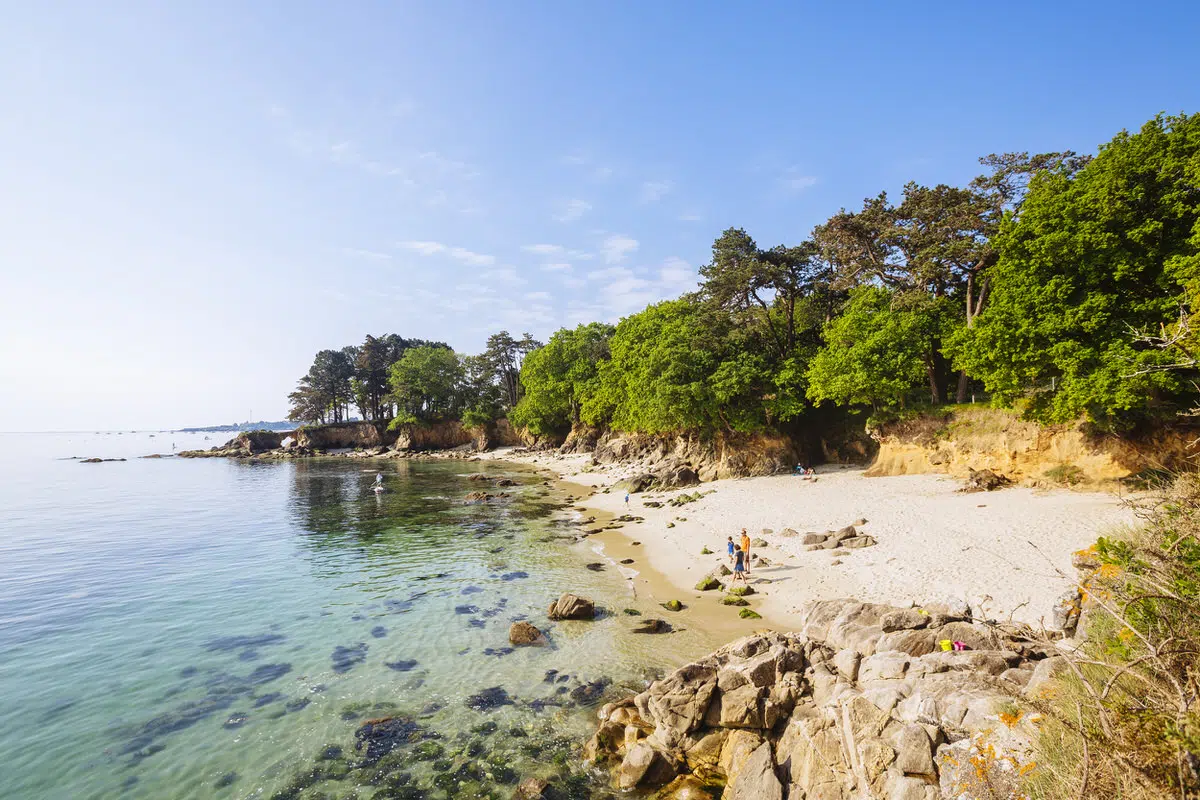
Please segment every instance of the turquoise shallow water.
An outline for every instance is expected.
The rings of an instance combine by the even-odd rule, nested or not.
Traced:
[[[133,458],[142,454],[216,444],[177,434],[0,434],[0,798],[508,797],[518,777],[566,774],[578,762],[572,746],[592,728],[598,686],[637,687],[649,672],[674,666],[714,645],[700,630],[657,637],[632,636],[621,608],[637,606],[613,566],[598,574],[582,568],[597,555],[556,535],[565,531],[547,515],[556,499],[538,476],[501,463],[379,462],[389,492],[377,498],[369,489],[375,466],[361,461],[317,460],[278,463]],[[376,764],[354,742],[363,720],[392,715],[405,719],[407,742]],[[566,589],[586,593],[615,613],[593,623],[546,621],[546,606]],[[512,499],[495,507],[463,505],[472,471],[513,478]],[[507,628],[522,617],[549,631],[551,646],[508,650]],[[126,462],[79,464],[68,456],[132,457]],[[509,702],[479,711],[481,691],[496,688],[485,697]]]

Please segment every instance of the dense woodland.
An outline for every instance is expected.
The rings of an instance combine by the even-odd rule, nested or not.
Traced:
[[[454,417],[475,425],[506,413],[513,423],[539,434],[563,434],[576,423],[639,432],[787,430],[821,404],[880,413],[977,400],[1018,409],[1029,418],[1049,423],[1087,419],[1111,429],[1124,429],[1198,406],[1191,314],[1200,279],[1200,115],[1161,116],[1104,144],[1096,155],[1004,153],[981,158],[982,173],[965,187],[908,183],[896,199],[881,191],[854,210],[841,209],[797,244],[762,248],[744,229],[729,228],[716,241],[696,292],[652,305],[613,326],[598,322],[558,331],[544,344],[497,333],[480,356],[455,355],[446,345],[385,335],[339,351],[322,351],[292,397],[291,419],[316,422],[346,419],[352,405],[363,419],[409,422]]]

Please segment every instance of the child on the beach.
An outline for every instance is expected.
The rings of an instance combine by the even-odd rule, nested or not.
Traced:
[[[731,565],[735,559],[735,544],[731,535],[727,539],[727,552]]]
[[[746,578],[746,568],[745,559],[746,553],[739,546],[735,546],[735,559],[733,575],[730,582],[731,585],[740,579],[743,584],[747,583]]]

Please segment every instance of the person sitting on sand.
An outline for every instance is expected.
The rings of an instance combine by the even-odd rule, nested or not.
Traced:
[[[735,551],[736,547],[731,535],[727,539],[727,552],[731,565],[735,559]]]
[[[735,559],[733,575],[730,582],[730,586],[740,579],[743,583],[747,583],[746,578],[746,552],[739,547],[735,547]]]
[[[740,548],[744,555],[746,572],[749,573],[751,554],[751,540],[747,533],[746,529],[742,529],[740,540]]]

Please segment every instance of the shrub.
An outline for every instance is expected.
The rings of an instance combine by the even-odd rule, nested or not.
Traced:
[[[1084,478],[1083,471],[1078,467],[1072,464],[1062,464],[1044,471],[1043,476],[1052,481],[1069,486],[1073,486],[1082,482]]]
[[[1200,475],[1177,476],[1173,486],[1145,511],[1145,527],[1099,540],[1096,550],[1100,566],[1080,585],[1085,597],[1085,641],[1067,660],[1067,669],[1048,688],[1047,699],[1037,702],[1045,717],[1039,744],[1039,766],[1026,781],[1034,798],[1109,797],[1137,800],[1167,797],[1189,797],[1200,788]]]

